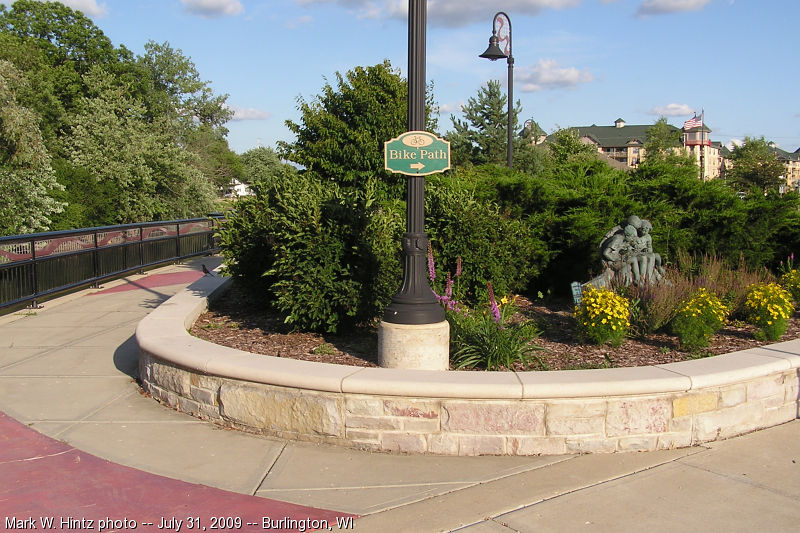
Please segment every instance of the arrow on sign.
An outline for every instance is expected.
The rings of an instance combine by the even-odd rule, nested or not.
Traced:
[[[426,167],[425,166],[425,165],[420,162],[419,162],[409,165],[410,168],[419,171]]]

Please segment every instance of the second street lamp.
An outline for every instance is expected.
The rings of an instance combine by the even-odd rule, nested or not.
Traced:
[[[500,59],[506,58],[508,66],[508,114],[507,137],[507,166],[512,169],[513,161],[513,126],[514,122],[513,107],[513,67],[514,61],[512,53],[512,47],[511,24],[510,19],[506,13],[502,12],[497,12],[493,19],[493,26],[492,35],[489,40],[489,45],[487,49],[480,57],[489,59],[493,61]],[[507,41],[505,52],[499,46],[499,41]],[[507,27],[507,37],[498,38],[498,33],[504,32]]]

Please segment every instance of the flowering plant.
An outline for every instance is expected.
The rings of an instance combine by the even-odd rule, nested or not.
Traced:
[[[534,324],[528,321],[513,321],[517,309],[516,298],[504,297],[497,301],[490,281],[487,285],[489,297],[488,305],[482,311],[464,309],[460,312],[448,313],[448,318],[451,324],[451,343],[453,364],[455,368],[484,368],[488,370],[511,369],[516,363],[520,363],[526,367],[530,365],[534,352],[543,348],[530,342],[541,333]]]
[[[705,288],[701,288],[680,306],[671,324],[673,332],[677,335],[682,347],[692,349],[708,346],[710,338],[724,326],[728,312],[727,308],[714,293]]]
[[[782,260],[780,266],[782,273],[780,280],[780,285],[784,287],[791,295],[795,303],[800,303],[800,271],[794,268],[793,269],[794,256],[793,252],[787,260],[786,266]]]
[[[794,307],[789,292],[776,283],[756,284],[748,288],[744,308],[748,322],[761,329],[756,334],[756,339],[772,341],[777,340],[785,333],[788,326],[788,321],[794,311]]]
[[[581,303],[575,307],[575,315],[579,334],[583,339],[596,344],[610,343],[614,347],[621,345],[630,327],[629,316],[630,304],[629,300],[606,288],[589,287],[583,294]]]

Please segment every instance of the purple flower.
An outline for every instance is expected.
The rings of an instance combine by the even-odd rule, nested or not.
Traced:
[[[432,246],[429,240],[427,245],[428,251],[427,262],[428,260],[428,267],[429,277],[431,281],[435,281],[435,266],[433,257]]]
[[[457,258],[457,262],[455,275],[456,279],[462,275],[462,259],[460,255]]]
[[[501,315],[499,307],[497,304],[491,282],[487,282],[488,293],[489,293],[490,306],[494,319],[497,324],[500,324],[501,320]]]

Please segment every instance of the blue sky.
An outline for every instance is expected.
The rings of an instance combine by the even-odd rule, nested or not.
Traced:
[[[491,78],[506,84],[506,63],[478,58],[488,44],[494,12],[502,10],[510,14],[515,65],[515,96],[523,105],[522,119],[533,118],[548,132],[567,126],[610,125],[619,117],[631,124],[651,124],[662,114],[677,127],[702,109],[713,140],[729,143],[747,136],[764,137],[790,152],[800,148],[800,73],[796,66],[800,1],[791,0],[503,0],[494,3],[469,0],[428,0],[427,77],[435,82],[435,97],[442,110],[439,122],[441,134],[452,128],[450,117]],[[116,45],[123,44],[138,54],[147,40],[167,41],[194,61],[203,79],[210,81],[215,92],[229,94],[228,103],[236,112],[236,118],[228,124],[230,147],[240,153],[258,145],[274,147],[277,140],[293,140],[285,121],[298,119],[297,96],[312,100],[327,80],[335,81],[335,73],[388,60],[405,73],[407,57],[407,0],[63,0],[65,4],[85,12]]]

